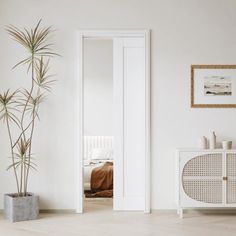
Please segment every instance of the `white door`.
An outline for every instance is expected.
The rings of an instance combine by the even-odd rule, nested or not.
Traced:
[[[114,210],[136,210],[145,211],[145,123],[145,43],[145,39],[142,37],[134,37],[132,38],[114,38],[114,48],[113,69],[114,73],[113,77],[114,83],[113,91],[114,95],[114,159],[115,163],[114,168]]]

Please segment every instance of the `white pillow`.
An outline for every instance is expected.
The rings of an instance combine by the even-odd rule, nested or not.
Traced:
[[[112,149],[102,148],[96,148],[92,149],[89,153],[89,159],[92,160],[108,160],[113,159],[113,151]]]

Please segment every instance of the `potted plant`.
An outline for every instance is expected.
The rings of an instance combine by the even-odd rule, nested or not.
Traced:
[[[4,195],[4,210],[5,216],[13,222],[27,220],[37,219],[39,211],[39,197],[32,193],[28,192],[28,183],[31,169],[37,169],[32,154],[34,131],[36,123],[39,118],[39,106],[45,99],[46,93],[50,92],[54,81],[49,73],[49,60],[57,54],[52,51],[52,44],[48,43],[48,37],[52,31],[51,27],[41,28],[41,19],[34,28],[29,30],[25,29],[21,30],[13,26],[9,26],[5,29],[13,39],[15,41],[25,48],[28,56],[16,64],[13,68],[23,65],[26,66],[26,76],[29,77],[29,88],[22,88],[12,92],[8,90],[0,95],[0,119],[6,124],[10,145],[11,157],[11,163],[7,169],[14,172],[16,187],[16,192],[7,194]]]

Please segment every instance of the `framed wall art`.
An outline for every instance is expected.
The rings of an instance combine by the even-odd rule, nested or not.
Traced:
[[[194,108],[236,108],[236,65],[191,65],[191,107]]]

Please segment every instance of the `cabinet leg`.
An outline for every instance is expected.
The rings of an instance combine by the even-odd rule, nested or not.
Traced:
[[[180,208],[177,208],[177,215],[181,214],[180,213]]]
[[[181,219],[183,219],[183,209],[181,208],[178,209],[178,214]]]

